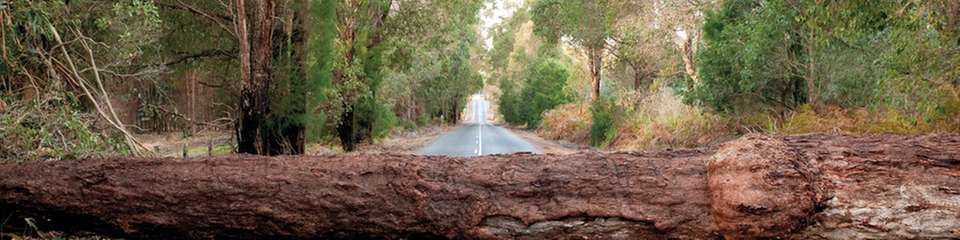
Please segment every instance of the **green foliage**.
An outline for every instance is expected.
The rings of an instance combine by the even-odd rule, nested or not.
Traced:
[[[498,100],[498,110],[503,117],[504,121],[515,124],[522,123],[524,120],[519,108],[521,106],[519,97],[514,82],[508,79],[501,79],[500,86],[501,94]]]
[[[348,150],[357,142],[375,140],[399,125],[430,124],[438,120],[457,122],[468,95],[480,89],[483,83],[482,78],[474,66],[472,53],[478,46],[476,29],[477,15],[483,2],[478,0],[460,1],[378,1],[324,1],[320,11],[315,0],[311,30],[313,34],[308,44],[311,53],[307,61],[314,65],[310,67],[310,84],[323,83],[310,88],[310,115],[322,118],[322,123],[312,122],[317,127],[309,127],[310,139],[326,139],[336,136]]]
[[[569,37],[575,42],[582,46],[589,48],[602,48],[610,34],[610,26],[613,22],[614,14],[617,10],[611,4],[611,0],[537,0],[530,9],[531,19],[535,23],[534,33],[552,43],[558,42],[561,37]]]
[[[82,111],[78,101],[70,95],[62,95],[56,94],[52,96],[45,96],[46,100],[41,103],[33,103],[13,106],[0,115],[0,137],[4,144],[0,144],[0,161],[53,160],[71,160],[124,154],[130,152],[114,132],[102,133],[96,130],[93,121],[96,117]]]
[[[537,64],[533,65],[528,74],[524,85],[519,94],[514,92],[514,87],[512,82],[508,80],[501,84],[501,89],[503,93],[500,98],[500,111],[504,116],[504,120],[509,123],[518,124],[524,124],[529,128],[538,127],[543,117],[543,113],[560,105],[571,101],[571,97],[563,91],[570,74],[567,66],[555,59],[547,58]]]
[[[530,74],[521,95],[523,99],[524,105],[529,107],[529,111],[525,120],[528,126],[538,126],[542,118],[542,113],[555,107],[570,101],[570,97],[565,94],[564,90],[567,80],[570,76],[569,70],[565,65],[554,59],[547,59],[536,65],[534,69]]]
[[[702,83],[687,95],[691,101],[707,105],[720,112],[729,113],[763,109],[792,107],[805,100],[798,68],[792,66],[798,63],[789,61],[799,58],[803,51],[796,41],[799,37],[795,31],[797,27],[794,20],[797,13],[784,2],[780,1],[731,0],[725,2],[720,10],[708,13],[704,27],[704,45],[698,56]]]
[[[607,145],[615,138],[618,130],[617,128],[616,115],[619,110],[613,97],[607,96],[603,96],[592,103],[590,110],[592,118],[592,123],[590,129],[590,146],[601,147]]]
[[[708,13],[704,27],[704,41],[697,58],[702,83],[684,93],[688,102],[704,105],[727,115],[742,116],[758,111],[781,112],[795,109],[808,103],[816,107],[830,105],[852,108],[866,107],[872,109],[893,108],[900,112],[926,116],[933,114],[951,98],[949,93],[956,84],[943,80],[956,78],[957,45],[955,29],[936,29],[945,20],[936,16],[938,1],[905,5],[889,1],[874,2],[864,1],[820,1],[809,0],[794,2],[779,0],[725,0],[720,8]]]
[[[304,68],[306,69],[304,82],[302,86],[305,107],[302,119],[307,142],[318,142],[324,136],[323,132],[327,126],[327,114],[319,110],[325,100],[329,97],[326,90],[330,88],[332,81],[333,60],[335,47],[337,20],[336,10],[338,0],[318,0],[309,2],[309,11],[306,18],[306,48]]]
[[[517,26],[521,21],[517,15],[510,19],[507,25],[498,26],[498,27],[494,29],[493,36],[494,42],[493,47],[488,54],[489,58],[489,63],[493,69],[499,69],[501,70],[506,69],[515,45],[516,31]]]
[[[375,116],[373,120],[375,123],[372,130],[372,134],[374,138],[382,138],[387,136],[393,129],[401,126],[400,120],[392,110],[391,105],[383,104],[377,104],[374,110],[374,116]]]

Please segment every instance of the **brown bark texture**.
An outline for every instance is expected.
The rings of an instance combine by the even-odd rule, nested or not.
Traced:
[[[32,218],[41,229],[71,231],[85,230],[109,236],[144,238],[392,239],[769,239],[960,239],[960,135],[856,137],[832,135],[775,136],[749,135],[716,148],[630,153],[582,153],[570,155],[507,155],[465,158],[388,155],[301,156],[275,157],[238,156],[180,161],[169,159],[113,159],[0,165],[0,214],[9,219],[5,228],[14,230],[23,219]]]
[[[267,154],[279,146],[270,146],[269,134],[266,129],[266,119],[269,114],[269,87],[272,81],[273,37],[275,4],[274,0],[260,0],[250,1],[245,4],[244,0],[238,0],[236,4],[238,29],[241,53],[241,71],[242,83],[240,109],[240,119],[237,126],[238,142],[238,152],[253,154]]]
[[[588,50],[589,65],[591,77],[591,96],[594,100],[598,100],[601,96],[602,77],[603,61],[603,47],[596,47]]]

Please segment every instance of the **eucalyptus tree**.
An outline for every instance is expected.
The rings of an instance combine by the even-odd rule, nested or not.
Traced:
[[[676,59],[674,51],[670,51],[674,41],[675,31],[664,24],[663,17],[658,14],[661,10],[660,3],[656,1],[619,1],[615,7],[619,9],[617,19],[613,23],[610,38],[607,42],[607,51],[616,58],[616,62],[628,66],[632,71],[632,82],[634,90],[639,92],[653,80],[661,69],[673,64]]]
[[[697,57],[702,83],[687,94],[687,99],[710,107],[720,112],[737,115],[757,111],[785,112],[807,104],[817,107],[828,105],[890,109],[911,113],[921,119],[949,117],[953,112],[950,101],[957,96],[952,86],[956,75],[957,26],[960,4],[937,1],[894,1],[748,0],[725,0],[721,7],[708,13],[704,27],[704,43]]]
[[[538,0],[531,8],[531,18],[535,24],[534,32],[548,41],[555,43],[567,38],[572,43],[585,49],[591,76],[592,96],[595,100],[600,94],[603,60],[607,43],[611,34],[611,26],[618,16],[617,0]]]
[[[356,1],[340,1],[337,5],[337,35],[331,91],[327,92],[328,100],[336,104],[326,106],[332,127],[345,150],[354,150],[358,142],[370,140],[389,128],[396,118],[396,111],[408,118],[439,118],[449,121],[456,121],[459,116],[459,111],[470,92],[479,88],[480,77],[471,63],[473,49],[477,46],[475,25],[482,0],[458,1],[426,1],[392,0]]]
[[[123,81],[156,76],[155,72],[144,70],[137,65],[158,61],[152,53],[157,47],[156,37],[163,29],[156,5],[149,1],[78,1],[3,1],[0,5],[0,83],[0,99],[11,101],[10,106],[33,106],[19,113],[18,117],[4,123],[0,134],[27,142],[26,150],[49,148],[58,153],[82,152],[103,147],[140,155],[148,152],[133,135],[114,106],[115,95],[110,91]],[[88,129],[90,120],[78,118],[79,110],[92,112],[118,133],[121,148],[105,142],[115,134],[97,134]],[[51,141],[62,143],[51,146],[46,143]],[[44,138],[53,138],[59,134],[59,141]],[[36,116],[56,116],[37,119]],[[31,136],[22,134],[32,132]]]

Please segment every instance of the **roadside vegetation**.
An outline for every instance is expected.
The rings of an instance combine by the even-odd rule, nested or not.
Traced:
[[[960,4],[953,1],[797,1],[775,0],[627,1],[584,1],[528,0],[513,16],[498,27],[493,47],[487,59],[494,77],[504,91],[499,103],[501,109],[519,109],[501,112],[507,122],[535,129],[544,137],[618,150],[636,150],[675,147],[689,147],[720,142],[746,133],[759,132],[790,134],[825,132],[860,134],[898,133],[911,134],[960,131],[960,78],[957,66],[960,46]],[[560,59],[570,74],[568,78],[555,79],[556,84],[562,83],[566,99],[546,110],[536,108],[523,110],[527,106],[539,106],[536,101],[514,101],[511,92],[520,89],[547,96],[554,92],[541,82],[533,82],[528,70],[547,59]],[[530,45],[542,49],[555,49],[554,55],[531,54]]]
[[[605,0],[519,0],[515,14],[493,27],[491,46],[487,46],[479,23],[486,7],[502,1],[309,0],[225,1],[115,0],[35,1],[0,1],[0,153],[4,159],[72,159],[111,155],[153,156],[155,147],[141,141],[144,135],[164,134],[187,138],[214,132],[218,140],[229,139],[232,146],[217,146],[219,152],[232,147],[233,152],[272,155],[305,153],[308,145],[354,151],[398,132],[458,122],[468,96],[482,89],[491,90],[503,122],[534,130],[544,137],[610,149],[631,150],[711,144],[751,132],[795,134],[817,132],[913,134],[960,131],[960,4],[955,1],[681,0],[649,1]]]
[[[71,159],[109,155],[157,155],[152,147],[140,141],[144,136],[167,135],[185,139],[212,132],[237,143],[215,148],[219,154],[229,147],[232,152],[275,155],[305,153],[305,145],[322,145],[351,151],[396,132],[441,124],[457,123],[467,96],[481,89],[482,79],[474,63],[482,50],[476,28],[483,1],[307,0],[221,1],[125,0],[25,1],[0,1],[0,84],[0,160]],[[187,146],[190,153],[207,146]]]

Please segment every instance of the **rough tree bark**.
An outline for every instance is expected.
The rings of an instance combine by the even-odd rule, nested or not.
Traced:
[[[269,114],[269,87],[272,81],[272,70],[273,48],[272,40],[274,24],[274,10],[275,4],[273,0],[257,0],[247,3],[243,0],[237,0],[235,4],[236,10],[236,31],[239,39],[242,83],[240,107],[240,118],[237,129],[238,139],[238,152],[254,154],[268,154],[271,150],[269,135],[266,131],[266,119]]]
[[[690,79],[687,83],[687,88],[690,89],[700,84],[699,71],[696,67],[696,46],[694,40],[695,36],[688,36],[682,43],[679,47],[681,58],[684,64],[684,68],[685,72]]]
[[[354,64],[358,58],[365,75],[358,80],[372,89],[377,89],[371,78],[375,71],[379,71],[380,66],[370,64],[380,64],[370,60],[382,53],[377,48],[384,42],[386,32],[384,26],[390,14],[390,8],[392,1],[360,1],[348,3],[350,8],[364,14],[343,18],[340,23],[343,27],[340,32],[340,41],[350,44],[350,49],[344,53],[343,59],[348,63]],[[351,152],[355,150],[357,144],[372,137],[373,122],[369,120],[370,111],[360,111],[361,104],[371,103],[365,101],[376,101],[376,90],[373,90],[371,98],[367,100],[361,99],[355,99],[355,101],[344,101],[342,105],[344,110],[341,114],[337,127],[338,136],[345,151]],[[348,76],[339,70],[334,71],[335,84],[341,84],[347,81]]]
[[[904,238],[953,239],[960,237],[960,135],[911,137],[895,136],[861,137],[812,135],[777,138],[753,135],[726,144],[718,150],[702,149],[636,153],[553,155],[515,155],[463,158],[378,155],[267,158],[247,156],[182,161],[139,159],[122,159],[0,165],[0,213],[10,218],[8,229],[25,217],[33,217],[41,229],[87,230],[109,235],[143,238],[248,238],[525,239],[741,239],[776,237],[788,239],[900,239]]]
[[[598,100],[601,95],[602,76],[603,60],[603,47],[599,48],[592,48],[588,50],[589,65],[591,77],[591,96],[594,100]]]

